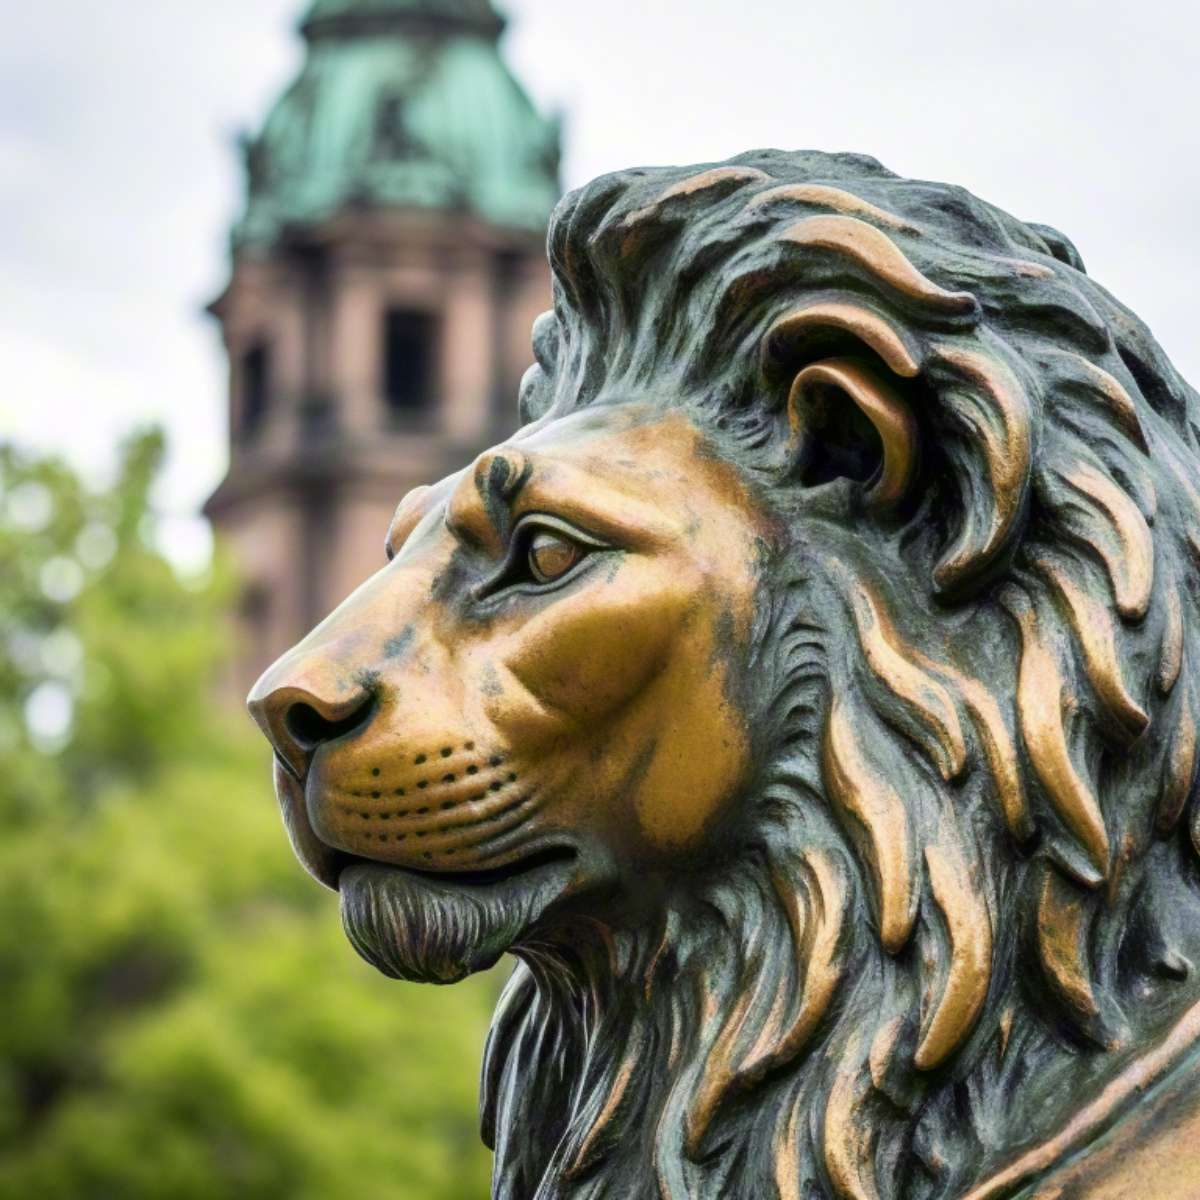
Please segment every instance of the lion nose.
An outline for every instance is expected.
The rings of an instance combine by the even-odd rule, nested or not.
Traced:
[[[374,694],[358,688],[348,694],[321,687],[321,679],[297,677],[289,673],[279,680],[277,669],[282,663],[267,672],[251,692],[247,702],[250,713],[271,742],[282,761],[298,778],[303,779],[318,748],[325,743],[349,734],[368,722],[374,709]]]

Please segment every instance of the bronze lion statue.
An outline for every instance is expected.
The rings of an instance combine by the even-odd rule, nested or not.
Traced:
[[[1096,283],[1062,234],[1014,219],[959,188],[900,178],[860,155],[763,151],[714,166],[623,171],[565,197],[549,232],[556,305],[533,328],[536,362],[520,389],[521,429],[462,472],[403,499],[387,539],[388,565],[259,681],[250,706],[277,749],[277,788],[295,851],[315,878],[339,891],[348,936],[387,975],[447,984],[513,953],[519,961],[497,1010],[484,1065],[481,1118],[499,1200],[660,1197],[664,1200],[866,1200],[1199,1194],[1200,1131],[1183,1123],[1200,1092],[1191,1057],[1200,1035],[1200,814],[1195,797],[1200,666],[1200,403],[1140,322]]]

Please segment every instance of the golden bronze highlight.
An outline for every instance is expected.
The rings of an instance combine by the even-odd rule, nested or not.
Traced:
[[[1157,681],[1160,693],[1165,696],[1170,695],[1179,679],[1182,670],[1184,649],[1184,630],[1182,610],[1179,595],[1178,584],[1167,586],[1165,598],[1166,613]]]
[[[785,880],[777,879],[776,885],[789,917],[803,979],[801,998],[794,1019],[775,1045],[769,1048],[761,1044],[755,1047],[739,1074],[740,1081],[749,1083],[790,1060],[801,1050],[826,1012],[843,968],[838,956],[839,943],[844,930],[847,902],[845,886],[827,855],[815,850],[804,855],[804,864],[816,885],[806,891],[806,909],[803,919],[794,893]]]
[[[1067,606],[1071,628],[1083,649],[1086,673],[1100,700],[1131,742],[1144,732],[1150,718],[1128,692],[1121,672],[1117,642],[1119,634],[1106,605],[1100,602],[1095,590],[1080,586],[1073,577],[1067,559],[1044,551],[1033,564],[1052,584]]]
[[[1060,997],[1083,1018],[1095,1018],[1099,1013],[1091,983],[1091,974],[1086,955],[1083,898],[1071,884],[1060,877],[1053,867],[1047,865],[1037,910],[1037,942],[1041,960],[1049,982]]]
[[[915,918],[917,894],[910,830],[905,805],[889,782],[868,766],[862,754],[856,731],[842,702],[835,697],[831,707],[823,749],[824,772],[836,801],[863,828],[865,853],[875,878],[880,918],[880,939],[888,953],[897,953],[908,940]]]
[[[853,1064],[838,1070],[824,1114],[824,1139],[826,1166],[836,1192],[844,1200],[880,1200],[874,1176],[873,1130],[864,1102],[871,1093],[872,1083],[869,1073],[858,1063],[861,1046],[860,1039],[854,1039],[843,1061]]]
[[[947,844],[926,847],[925,856],[933,894],[948,928],[952,950],[950,963],[940,998],[933,1011],[915,1056],[915,1065],[922,1070],[930,1070],[944,1062],[966,1037],[975,1023],[986,997],[991,974],[992,942],[991,922],[985,902],[972,882],[966,866],[957,850]]]
[[[801,247],[829,251],[841,256],[900,295],[952,314],[971,315],[977,311],[977,301],[971,293],[947,291],[925,277],[884,233],[853,216],[813,216],[794,224],[780,235],[780,240]]]
[[[763,359],[766,363],[776,356],[775,348],[791,342],[802,341],[804,337],[832,329],[851,334],[876,353],[891,371],[904,378],[915,378],[921,372],[917,352],[906,337],[878,315],[860,306],[842,303],[818,303],[789,313],[773,325],[764,341]]]
[[[1128,392],[1114,376],[1080,355],[1063,351],[1063,357],[1068,358],[1075,369],[1093,387],[1093,394],[1101,397],[1109,414],[1119,429],[1146,455],[1150,452],[1146,437],[1134,403]]]
[[[1196,773],[1197,727],[1190,695],[1186,689],[1179,698],[1176,726],[1167,757],[1163,783],[1163,793],[1156,824],[1160,834],[1169,833],[1179,821],[1192,788]]]
[[[1084,463],[1063,473],[1062,477],[1084,501],[1076,501],[1074,517],[1070,524],[1079,535],[1102,559],[1108,572],[1121,616],[1132,621],[1140,621],[1148,610],[1154,579],[1154,546],[1149,527],[1136,505],[1119,487],[1094,467]]]
[[[1013,537],[1026,505],[1033,451],[1030,398],[1012,370],[997,358],[945,343],[932,347],[937,358],[954,372],[954,379],[947,391],[948,411],[962,431],[972,439],[988,478],[988,486],[964,484],[964,511],[961,531],[935,568],[933,580],[940,591],[950,591],[986,570]]]
[[[888,615],[868,584],[856,578],[835,559],[830,567],[854,616],[859,639],[866,662],[873,674],[896,698],[913,723],[903,731],[912,733],[923,746],[945,780],[953,780],[965,770],[967,755],[966,745],[955,704],[947,689],[932,675],[920,669],[906,651]]]
[[[747,205],[747,211],[756,211],[772,205],[786,202],[807,204],[831,209],[844,215],[872,220],[898,230],[908,231],[914,229],[906,220],[842,189],[820,184],[793,184],[775,187],[759,193]]]
[[[1080,881],[1093,886],[1109,875],[1109,839],[1099,804],[1072,762],[1063,724],[1065,686],[1057,654],[1044,638],[1032,606],[1025,594],[1012,587],[1002,599],[1020,626],[1023,642],[1017,698],[1020,723],[1029,757],[1048,798],[1071,831],[1079,838],[1094,870],[1083,874]]]
[[[581,1174],[593,1165],[602,1152],[602,1136],[624,1101],[630,1082],[633,1078],[645,1049],[642,1031],[637,1031],[608,1090],[599,1113],[575,1155],[564,1169],[564,1177],[569,1179]]]
[[[755,169],[732,166],[714,168],[701,172],[667,188],[651,203],[628,214],[624,221],[626,228],[630,228],[658,215],[661,209],[671,200],[706,192],[722,192],[751,182],[764,181],[769,178],[764,173]]]
[[[1028,839],[1033,831],[1033,823],[1026,798],[1013,737],[996,700],[983,685],[956,672],[953,678],[981,742],[1007,828],[1020,842]]]

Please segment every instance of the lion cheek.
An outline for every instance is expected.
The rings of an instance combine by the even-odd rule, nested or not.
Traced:
[[[558,714],[568,727],[590,731],[641,695],[670,660],[687,603],[687,595],[627,566],[611,586],[614,592],[585,593],[555,607],[552,619],[531,624],[505,647],[503,672],[542,710]]]
[[[723,696],[723,680],[714,676],[692,692],[689,704],[676,703],[674,714],[662,728],[642,779],[633,796],[633,808],[642,838],[653,853],[671,855],[699,851],[714,826],[729,807],[749,767],[749,743],[743,720]]]

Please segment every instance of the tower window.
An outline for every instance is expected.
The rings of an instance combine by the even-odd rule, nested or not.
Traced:
[[[427,410],[433,405],[436,373],[437,316],[428,312],[392,308],[385,313],[384,346],[384,394],[389,410],[396,414],[416,413]]]
[[[242,430],[248,434],[255,432],[262,423],[267,411],[269,399],[269,351],[267,345],[259,343],[244,354],[241,365],[242,383]]]

